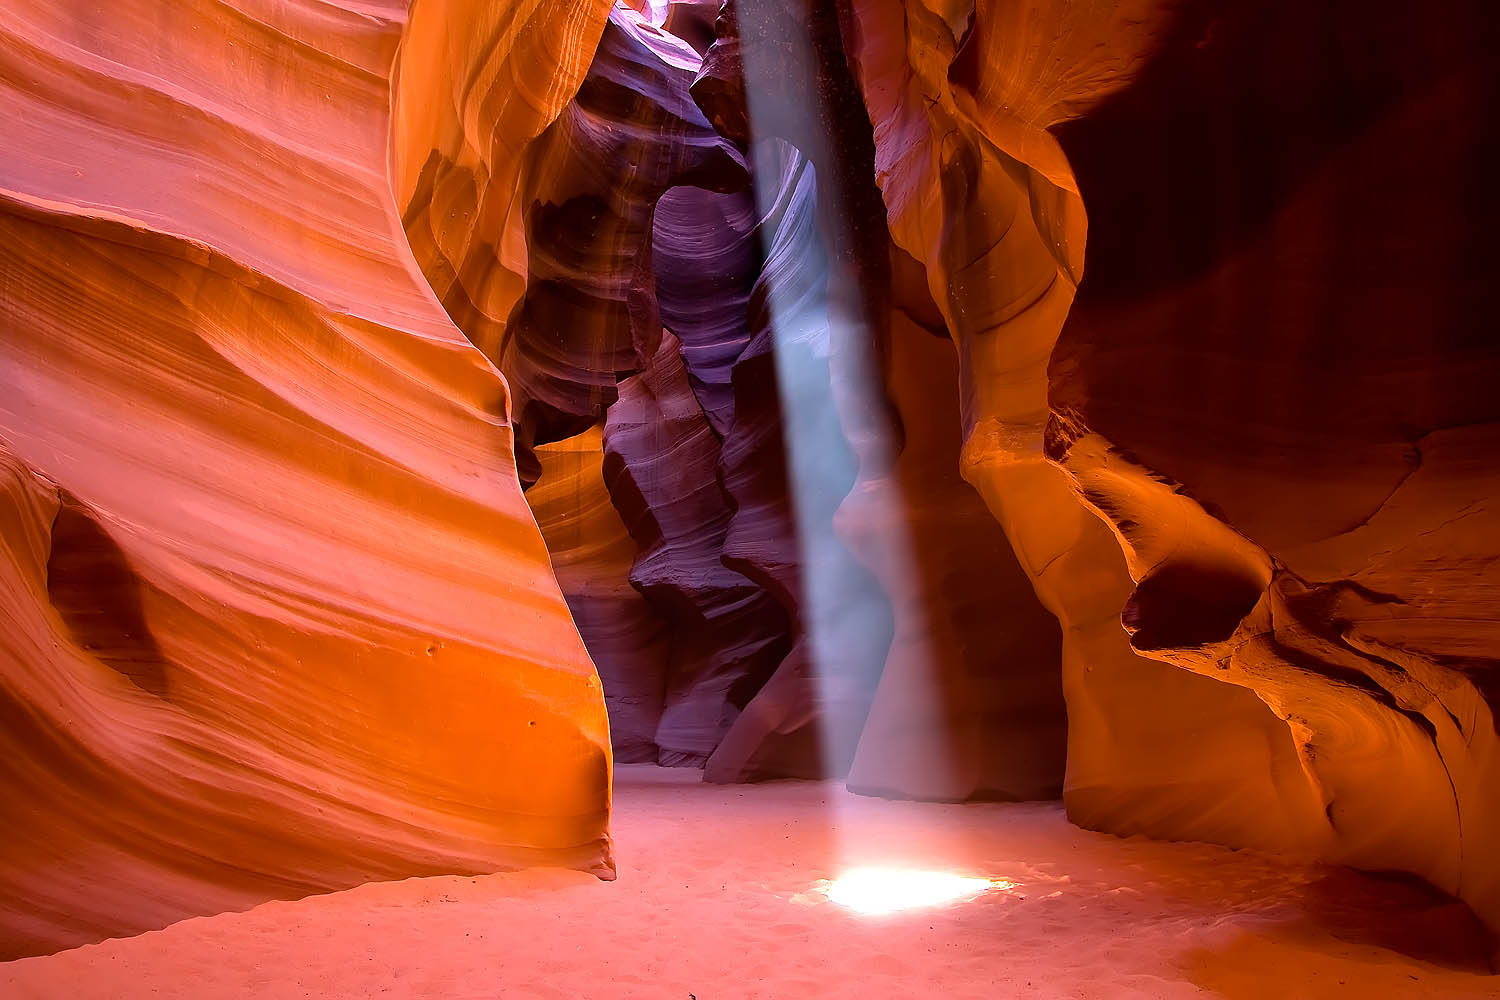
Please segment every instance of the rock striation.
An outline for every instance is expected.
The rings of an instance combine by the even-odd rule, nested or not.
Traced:
[[[616,382],[643,369],[656,352],[661,329],[652,247],[656,204],[668,189],[689,185],[726,192],[744,189],[748,179],[737,151],[712,130],[687,93],[700,59],[692,48],[627,7],[616,7],[610,14],[594,58],[576,94],[526,152],[517,189],[526,241],[528,278],[492,354],[509,383],[524,480],[529,480],[529,447],[577,434],[597,421],[614,398]],[[485,347],[495,340],[494,324],[481,314],[454,316],[475,343]]]
[[[134,0],[99,9],[11,2],[4,17],[0,113],[15,139],[0,158],[0,444],[0,695],[5,848],[0,858],[0,952],[8,958],[151,929],[180,918],[387,878],[557,863],[609,875],[609,746],[600,684],[568,615],[514,473],[503,379],[445,315],[409,253],[389,185],[391,74],[406,19],[403,4],[185,4]],[[401,75],[428,100],[474,68],[456,56]],[[550,79],[566,70],[524,38],[510,37]]]
[[[669,766],[701,765],[718,744],[738,709],[762,685],[788,648],[787,625],[783,614],[765,590],[727,566],[721,556],[732,514],[718,480],[720,443],[691,390],[677,339],[664,330],[659,351],[647,371],[620,384],[620,400],[610,409],[605,428],[604,479],[639,552],[631,571],[630,581],[673,622],[666,690],[656,740],[660,762]]]
[[[808,159],[788,142],[762,139],[753,158],[758,198],[764,212],[759,231],[766,257],[749,293],[745,320],[751,339],[731,370],[735,417],[722,446],[721,477],[735,509],[723,550],[724,561],[768,589],[790,617],[796,642],[705,763],[705,780],[724,782],[773,777],[817,777],[847,774],[891,638],[891,611],[886,595],[834,528],[839,508],[852,489],[858,469],[835,404],[827,286],[827,252],[818,231],[816,172]]]
[[[582,434],[535,449],[542,475],[526,496],[547,545],[556,577],[576,624],[599,671],[610,722],[614,759],[624,763],[656,763],[659,753],[657,734],[665,701],[672,638],[670,621],[632,583],[631,574],[639,552],[604,481],[603,425],[598,425]]]
[[[1293,5],[983,4],[949,19],[920,4],[855,0],[849,32],[877,139],[877,168],[894,238],[923,264],[960,354],[966,476],[981,490],[1064,629],[1063,670],[1069,705],[1069,812],[1079,822],[1105,829],[1300,849],[1365,867],[1410,870],[1465,898],[1493,926],[1500,924],[1494,864],[1469,846],[1493,836],[1493,639],[1487,498],[1498,485],[1465,456],[1492,453],[1487,383],[1497,354],[1481,330],[1487,294],[1476,256],[1455,259],[1440,247],[1469,246],[1496,202],[1459,183],[1431,196],[1417,175],[1462,178],[1494,156],[1475,110],[1496,85],[1473,29],[1487,19],[1472,3],[1384,15],[1327,8],[1306,19]]]
[[[406,875],[558,863],[609,875],[610,742],[620,758],[701,767],[713,781],[838,774],[870,794],[953,799],[1063,795],[1072,819],[1090,828],[1273,849],[1420,875],[1500,928],[1500,735],[1500,541],[1492,186],[1495,20],[1477,0],[1424,5],[1170,0],[794,0],[626,3],[456,0],[192,3],[126,0],[102,10],[11,0],[0,33],[0,117],[14,138],[0,163],[0,736],[7,850],[0,852],[0,953],[31,954],[255,902]]]
[[[1499,413],[1489,386],[1500,371],[1500,349],[1490,332],[1494,295],[1480,247],[1500,200],[1467,182],[1500,163],[1482,110],[1500,86],[1486,53],[1488,15],[1476,4],[1451,3],[1420,11],[1392,6],[1373,18],[1330,7],[1305,18],[1289,7],[1230,4],[1211,22],[1193,11],[1176,18],[1131,84],[1058,132],[1095,219],[1088,277],[1052,358],[1052,403],[1068,424],[1053,446],[1084,501],[1113,527],[1136,585],[1122,615],[1133,647],[1158,660],[1256,692],[1286,729],[1301,767],[1291,775],[1323,811],[1325,853],[1356,866],[1414,871],[1468,900],[1492,926],[1500,924],[1500,872],[1480,845],[1500,836],[1495,717],[1500,635],[1494,628],[1500,531],[1493,517]],[[1281,109],[1275,120],[1255,127],[1219,111],[1256,105]],[[1104,165],[1127,134],[1145,148],[1123,172]],[[1185,127],[1199,139],[1171,148],[1151,138]],[[1143,197],[1165,210],[1146,226],[1131,206]],[[1249,149],[1242,162],[1223,164],[1213,150],[1231,144]],[[1165,174],[1194,177],[1166,198]],[[1271,75],[1251,71],[1266,58],[1282,69]],[[1454,179],[1431,190],[1429,176]]]

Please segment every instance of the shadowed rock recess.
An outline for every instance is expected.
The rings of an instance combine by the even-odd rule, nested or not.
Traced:
[[[101,7],[0,0],[0,230],[0,959],[29,955],[372,880],[558,865],[614,876],[608,827],[612,760],[701,768],[710,782],[834,776],[862,794],[941,800],[1062,798],[1074,823],[1102,831],[1260,848],[1421,877],[1500,925],[1500,343],[1492,235],[1500,225],[1496,20],[1480,0],[1300,4],[1285,0],[640,0],[123,0]]]

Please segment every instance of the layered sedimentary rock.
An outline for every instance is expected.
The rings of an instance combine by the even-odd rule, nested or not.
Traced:
[[[671,623],[630,582],[639,549],[621,519],[603,479],[604,450],[601,424],[578,436],[536,448],[542,475],[526,496],[547,545],[558,584],[598,670],[608,710],[614,758],[621,762],[657,762],[659,751],[656,740],[666,694]]]
[[[1473,455],[1494,453],[1485,392],[1496,359],[1481,330],[1487,292],[1472,256],[1440,248],[1472,245],[1495,201],[1460,216],[1461,182],[1434,194],[1418,176],[1465,177],[1494,154],[1474,124],[1493,82],[1473,31],[1485,15],[1465,3],[1399,16],[1246,4],[1211,10],[1154,3],[987,5],[946,21],[918,4],[855,2],[850,32],[880,150],[878,169],[894,237],[924,264],[962,358],[966,472],[1004,524],[1044,600],[1062,619],[1070,719],[1069,812],[1090,826],[1309,849],[1360,865],[1411,870],[1464,897],[1496,924],[1495,864],[1468,845],[1493,838],[1493,572],[1486,512],[1496,483]],[[1090,262],[1076,312],[1057,342],[1084,267],[1082,203],[1090,205]]]
[[[1008,545],[968,486],[942,469],[956,457],[959,426],[944,419],[953,409],[935,399],[953,392],[941,373],[952,348],[939,342],[926,373],[910,351],[897,351],[897,333],[925,337],[909,316],[941,325],[924,283],[910,281],[911,258],[891,248],[875,177],[872,129],[845,55],[835,4],[726,5],[694,92],[720,130],[749,137],[777,136],[802,146],[819,174],[817,225],[831,253],[827,297],[830,384],[825,393],[857,458],[858,473],[836,515],[840,534],[881,583],[894,613],[894,635],[883,659],[882,694],[859,740],[850,785],[869,791],[953,799],[990,794],[1023,797],[1049,794],[1061,784],[1063,715],[1056,666],[1055,629],[1018,573],[1000,582],[1012,558]],[[847,627],[861,616],[845,607],[832,617]]]
[[[732,383],[732,370],[751,339],[748,317],[749,297],[760,270],[763,239],[755,192],[746,187],[736,192],[719,193],[685,184],[665,191],[657,203],[653,224],[653,271],[660,324],[677,338],[693,392],[716,434],[723,439],[734,419],[736,396]]]
[[[390,182],[411,251],[428,283],[467,337],[491,358],[498,357],[507,321],[526,288],[528,259],[520,178],[531,147],[572,100],[589,70],[612,6],[604,0],[557,5],[538,0],[485,4],[456,0],[423,0],[412,4],[391,86]]]
[[[891,640],[891,617],[888,598],[834,530],[835,513],[854,485],[857,468],[834,404],[825,250],[818,234],[816,173],[807,158],[782,139],[759,142],[753,158],[765,259],[749,293],[744,321],[752,337],[732,369],[734,419],[723,444],[720,475],[735,508],[723,549],[725,562],[766,587],[790,616],[796,643],[732,726],[704,768],[707,781],[736,781],[770,777],[816,777],[847,774]]]
[[[614,398],[616,381],[641,370],[655,353],[663,321],[658,313],[652,251],[653,219],[658,200],[671,187],[687,184],[720,191],[743,190],[748,180],[738,153],[711,129],[687,92],[699,63],[697,52],[626,7],[613,9],[592,63],[575,96],[528,151],[517,190],[525,227],[528,268],[526,286],[493,355],[510,384],[522,461],[530,445],[571,436],[596,422]],[[492,323],[455,316],[477,344],[490,344]]]
[[[1027,799],[1055,797],[1062,789],[1067,724],[1062,695],[1057,621],[1040,605],[1003,532],[973,488],[959,476],[960,430],[957,409],[948,403],[957,396],[957,364],[952,347],[898,315],[893,322],[887,381],[901,424],[904,443],[886,488],[895,494],[901,517],[894,526],[887,519],[849,526],[890,594],[897,617],[891,651],[847,781],[851,790],[905,797],[961,799],[980,797]]]
[[[608,872],[605,701],[577,631],[599,663],[622,756],[704,766],[714,780],[841,772],[868,792],[943,797],[1048,794],[1058,783],[1065,693],[1069,815],[1092,828],[1298,851],[1425,876],[1500,927],[1497,773],[1497,349],[1492,327],[1494,21],[1475,0],[1408,8],[1244,2],[819,0],[743,4],[416,1],[174,6],[134,0],[101,11],[9,3],[0,73],[12,143],[0,160],[0,602],[6,852],[0,938],[13,955],[372,878],[550,862]]]
[[[0,858],[0,952],[12,957],[159,926],[177,918],[386,878],[551,863],[608,873],[609,756],[602,696],[515,478],[502,378],[441,311],[407,250],[387,179],[389,74],[402,28],[402,5],[259,4],[162,6],[145,0],[95,9],[11,2],[1,30],[0,113],[12,138],[0,162],[0,550],[3,854]],[[405,87],[473,86],[472,50],[455,50],[404,75]],[[567,75],[534,37],[505,36],[549,80]]]
[[[673,623],[666,690],[656,739],[662,764],[702,764],[717,745],[737,712],[766,680],[789,648],[786,618],[764,589],[725,565],[721,555],[732,513],[718,482],[719,442],[691,390],[675,337],[663,331],[660,349],[645,372],[620,384],[620,398],[610,409],[605,428],[604,479],[639,550],[630,580]]]
[[[1069,713],[1067,799],[1071,816],[1091,826],[1283,848],[1305,848],[1316,841],[1316,806],[1273,777],[1299,769],[1289,741],[1256,698],[1157,664],[1131,650],[1119,619],[1132,584],[1109,529],[1079,505],[1067,477],[1044,459],[1043,438],[1050,416],[1045,368],[1082,268],[1083,214],[1068,165],[1045,126],[1074,112],[1081,98],[1119,86],[1150,45],[1162,13],[1146,3],[1133,8],[1037,8],[1035,24],[1006,22],[1020,11],[991,6],[947,20],[923,9],[878,0],[855,5],[848,35],[876,136],[877,170],[893,239],[924,265],[932,295],[959,350],[964,471],[1004,527],[1041,600],[1063,625],[1062,669]],[[995,79],[1011,85],[997,96],[986,89]],[[1295,819],[1272,825],[1263,818],[1272,813]],[[1051,30],[1067,44],[1039,42]]]
[[[890,362],[892,315],[942,327],[918,264],[891,248],[873,175],[874,146],[842,48],[834,6],[773,6],[752,11],[749,89],[742,78],[738,12],[726,8],[696,80],[697,54],[653,27],[647,13],[617,7],[579,93],[527,155],[518,195],[527,223],[528,285],[500,341],[499,360],[516,389],[522,449],[606,415],[604,484],[640,551],[629,579],[669,628],[661,716],[653,733],[648,715],[619,703],[614,719],[616,745],[633,755],[654,744],[660,761],[706,765],[712,780],[844,772],[852,761],[882,669],[892,676],[876,732],[867,738],[860,787],[917,796],[1048,795],[1060,783],[1062,726],[1051,625],[1025,588],[997,584],[1010,558],[1006,542],[967,487],[948,472],[958,443],[944,382],[928,404],[901,390],[923,433],[904,442],[894,383],[909,375]],[[604,629],[593,649],[607,677],[630,674],[629,653],[607,635],[629,636],[639,624],[627,613],[610,610],[571,569],[562,581],[577,614],[632,619]],[[565,522],[554,491],[536,497],[545,526]],[[777,113],[749,127],[764,89]],[[494,327],[454,315],[480,344]],[[910,692],[933,687],[946,709]],[[656,687],[656,666],[629,699]]]
[[[1410,869],[1467,898],[1492,924],[1500,923],[1500,869],[1481,847],[1500,836],[1496,733],[1500,528],[1495,512],[1500,347],[1493,337],[1494,286],[1479,248],[1500,213],[1496,196],[1472,181],[1499,165],[1485,111],[1500,90],[1480,25],[1494,21],[1479,5],[1453,2],[1420,11],[1393,7],[1376,17],[1230,4],[1214,21],[1183,15],[1130,86],[1059,133],[1095,218],[1120,220],[1092,236],[1089,276],[1053,358],[1053,404],[1068,420],[1054,448],[1087,502],[1115,528],[1137,586],[1124,611],[1132,645],[1150,656],[1256,691],[1291,732],[1308,788],[1326,814],[1331,853],[1360,866]],[[1220,112],[1221,108],[1278,107],[1277,120],[1257,126]],[[1128,135],[1145,149],[1122,169],[1104,165]],[[1184,126],[1195,140],[1166,146],[1151,139]],[[1132,208],[1142,196],[1163,208],[1149,223]],[[1250,146],[1234,165],[1220,162],[1216,149]],[[1267,76],[1250,70],[1269,57],[1282,71]],[[1196,178],[1166,192],[1163,175]]]
[[[608,475],[582,470],[576,437],[565,469],[556,451],[522,477],[532,481],[550,465],[566,482],[538,482],[534,502],[545,530],[563,545],[559,580],[606,675],[615,679],[613,736],[623,756],[699,765],[786,650],[787,617],[762,588],[725,564],[723,546],[733,506],[719,484],[720,440],[733,418],[732,367],[748,341],[747,303],[760,261],[759,219],[740,152],[710,128],[687,91],[699,66],[698,53],[633,9],[613,9],[578,92],[525,155],[517,195],[526,225],[527,282],[506,327],[462,311],[454,315],[476,343],[490,344],[513,389],[522,461],[535,444],[560,438],[609,413],[594,458],[610,455]],[[591,489],[596,479],[636,540],[634,568],[626,577],[639,592],[635,600],[615,589],[618,518],[584,516],[569,526],[568,490]],[[652,630],[650,620],[666,624],[660,645],[630,646]]]

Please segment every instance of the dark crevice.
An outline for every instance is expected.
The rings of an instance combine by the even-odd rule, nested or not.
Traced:
[[[167,664],[154,639],[145,616],[142,597],[146,585],[134,571],[123,551],[85,505],[65,491],[59,491],[61,502],[54,521],[47,570],[48,597],[77,645],[151,695],[167,698],[169,691]]]

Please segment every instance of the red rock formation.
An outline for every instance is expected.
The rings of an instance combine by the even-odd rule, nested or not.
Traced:
[[[1500,837],[1495,712],[1500,643],[1495,623],[1500,527],[1492,510],[1500,353],[1490,332],[1495,299],[1482,247],[1500,202],[1474,179],[1499,164],[1486,122],[1498,86],[1480,24],[1494,20],[1477,5],[1458,2],[1372,14],[1232,3],[1211,23],[1193,11],[1179,17],[1131,86],[1059,132],[1094,216],[1089,277],[1053,358],[1053,401],[1071,425],[1056,447],[1086,500],[1115,528],[1137,586],[1124,611],[1133,646],[1163,661],[1252,689],[1284,721],[1298,751],[1302,780],[1326,814],[1330,854],[1361,867],[1410,869],[1469,900],[1492,925],[1500,922],[1500,868],[1477,845]],[[1145,147],[1123,171],[1103,164],[1127,134]],[[1221,111],[1255,106],[1281,109],[1263,125]],[[1196,138],[1171,145],[1151,141],[1167,128]],[[1148,222],[1135,213],[1143,198],[1164,208]],[[1215,152],[1230,145],[1247,150],[1230,165]],[[1168,193],[1157,177],[1194,177]],[[1130,450],[1109,455],[1101,438]],[[1269,58],[1277,73],[1253,72]]]
[[[510,384],[524,473],[529,445],[572,436],[596,422],[614,397],[616,381],[642,369],[654,353],[662,322],[657,309],[652,250],[653,218],[658,199],[675,185],[697,185],[723,191],[742,189],[748,180],[737,152],[711,130],[687,92],[700,61],[689,45],[665,33],[626,7],[613,9],[588,74],[560,116],[528,151],[518,190],[526,229],[528,276],[524,292],[493,355]],[[474,325],[454,316],[483,348],[491,342],[490,324]]]
[[[660,349],[645,373],[620,383],[620,398],[610,409],[604,432],[605,460],[604,479],[640,552],[629,579],[673,624],[665,700],[656,739],[663,765],[701,765],[714,750],[737,712],[767,679],[788,649],[786,617],[763,589],[724,565],[721,555],[732,512],[717,482],[720,445],[689,387],[676,338],[663,331]]]
[[[924,264],[932,294],[959,349],[964,471],[1005,528],[1042,601],[1063,623],[1063,680],[1069,711],[1067,798],[1071,815],[1086,823],[1171,835],[1280,847],[1306,843],[1263,821],[1269,811],[1287,815],[1286,793],[1269,775],[1297,769],[1288,740],[1277,738],[1275,720],[1252,698],[1227,697],[1211,683],[1167,670],[1131,652],[1118,619],[1131,585],[1108,529],[1078,505],[1067,478],[1046,462],[1042,447],[1048,415],[1045,364],[1072,297],[1084,229],[1076,189],[1054,140],[1039,126],[1068,111],[1077,82],[1106,90],[1131,63],[1131,53],[1154,23],[1144,13],[1090,8],[1050,14],[1066,47],[1037,46],[1037,25],[984,26],[1006,15],[989,7],[954,24],[894,1],[855,4],[848,37],[875,130],[876,167],[894,240]],[[983,83],[958,88],[948,81],[963,39],[973,48],[960,66],[968,73],[1020,74],[1013,90],[977,105],[968,95]],[[1030,87],[1060,104],[1035,107]]]
[[[725,6],[718,37],[693,90],[712,120],[728,134],[776,135],[805,146],[819,176],[819,227],[833,252],[829,294],[831,381],[840,421],[858,456],[859,475],[837,516],[841,533],[880,580],[895,610],[895,631],[874,716],[851,774],[852,787],[943,799],[993,793],[1021,797],[1050,794],[1061,781],[1063,720],[1056,676],[1055,628],[1017,576],[1001,584],[1010,549],[969,488],[950,474],[933,474],[956,455],[958,427],[945,423],[944,378],[923,386],[908,353],[896,360],[891,316],[910,329],[905,312],[939,323],[926,289],[905,279],[910,268],[894,266],[879,191],[873,182],[875,149],[868,120],[844,54],[834,4]]]
[[[765,213],[759,229],[766,246],[764,264],[749,295],[746,320],[754,336],[733,367],[734,421],[723,442],[721,474],[735,509],[723,550],[724,562],[767,588],[790,616],[796,644],[727,733],[704,768],[706,780],[728,782],[770,777],[816,777],[847,774],[891,638],[890,606],[875,580],[859,565],[833,527],[836,511],[853,486],[856,468],[837,413],[829,354],[825,252],[816,232],[816,177],[808,160],[781,140],[766,140],[755,159],[757,192]]]
[[[979,5],[972,18],[946,22],[916,4],[855,2],[849,28],[880,150],[877,168],[896,240],[922,261],[962,357],[966,471],[1004,524],[1044,600],[1063,619],[1070,716],[1069,813],[1102,828],[1310,849],[1357,865],[1412,870],[1467,899],[1494,925],[1499,872],[1466,845],[1493,836],[1493,640],[1485,497],[1495,487],[1465,455],[1491,449],[1484,407],[1494,355],[1477,333],[1485,309],[1473,257],[1433,258],[1434,247],[1472,243],[1483,222],[1460,216],[1444,196],[1414,197],[1433,173],[1462,178],[1489,155],[1473,124],[1493,80],[1471,28],[1487,19],[1471,4],[1388,17],[1370,12],[1242,4],[1209,11],[1151,3]],[[1083,202],[1095,229],[1079,312],[1053,355],[1083,264]],[[1217,752],[1208,752],[1201,722],[1218,718]],[[1176,676],[1143,667],[1142,655],[1186,670]]]
[[[385,878],[552,863],[608,873],[609,754],[598,682],[561,599],[514,475],[502,379],[441,312],[407,250],[387,181],[389,72],[403,23],[400,5],[263,4],[162,6],[140,0],[98,9],[13,2],[0,29],[0,114],[14,139],[0,158],[0,595],[6,623],[0,643],[0,783],[6,846],[0,861],[0,951],[12,957],[160,926],[176,918]],[[405,98],[421,104],[474,68],[453,52],[402,75]],[[567,75],[524,38],[509,38],[552,78]]]
[[[608,749],[598,684],[558,588],[601,665],[623,755],[704,766],[716,781],[843,770],[867,791],[943,797],[1046,794],[1058,781],[1059,679],[1068,703],[1066,801],[1073,819],[1096,828],[1282,849],[1423,875],[1500,927],[1497,699],[1496,347],[1490,262],[1494,19],[1474,0],[1418,8],[1242,2],[813,0],[711,5],[423,1],[346,4],[116,5],[91,12],[19,0],[0,29],[0,115],[14,139],[0,161],[0,568],[0,751],[11,848],[0,859],[0,946],[15,955],[375,877],[553,862],[607,872]],[[541,476],[530,501],[552,551],[551,566],[518,487]]]
[[[487,4],[458,0],[422,0],[413,4],[391,86],[391,185],[413,255],[434,292],[465,334],[491,358],[498,357],[506,323],[526,287],[527,259],[521,176],[529,148],[573,99],[588,70],[612,5],[602,0],[556,5],[537,0]]]
[[[559,586],[600,675],[609,715],[611,742],[619,762],[655,762],[659,756],[656,738],[666,692],[670,639],[668,622],[630,583],[638,548],[623,524],[604,481],[602,425],[575,437],[536,448],[542,476],[525,494],[548,547]]]
[[[751,338],[747,320],[749,295],[759,272],[762,240],[755,194],[749,188],[722,194],[689,185],[668,189],[656,203],[653,239],[655,290],[661,325],[677,337],[693,391],[717,436],[724,437],[735,414],[735,393],[731,384],[732,370]]]
[[[893,322],[887,381],[901,424],[903,446],[888,479],[862,482],[861,503],[846,503],[842,524],[887,590],[896,613],[895,633],[880,685],[849,774],[849,788],[863,793],[960,800],[975,797],[1030,799],[1055,797],[1062,789],[1067,725],[1061,689],[1057,621],[1040,605],[1001,528],[959,473],[960,426],[952,401],[957,395],[957,366],[952,347],[899,316]]]
[[[537,478],[527,458],[532,444],[566,436],[610,411],[602,442],[612,461],[608,487],[641,548],[631,580],[649,601],[645,606],[616,589],[620,534],[603,514],[570,528],[566,497],[584,474],[575,460],[533,501],[550,536],[563,543],[561,581],[606,676],[615,679],[614,744],[624,756],[699,765],[785,651],[786,618],[759,587],[723,564],[723,544],[732,510],[718,484],[719,440],[733,416],[730,370],[747,341],[746,304],[759,264],[757,214],[739,152],[710,129],[687,92],[699,63],[698,53],[633,10],[618,7],[611,14],[592,64],[576,95],[525,155],[519,179],[529,274],[524,292],[505,327],[467,309],[453,314],[475,342],[491,348],[514,391],[524,479]],[[652,620],[671,622],[665,653],[654,646]],[[664,330],[676,335],[670,351],[657,351]],[[494,268],[493,256],[474,265]]]

